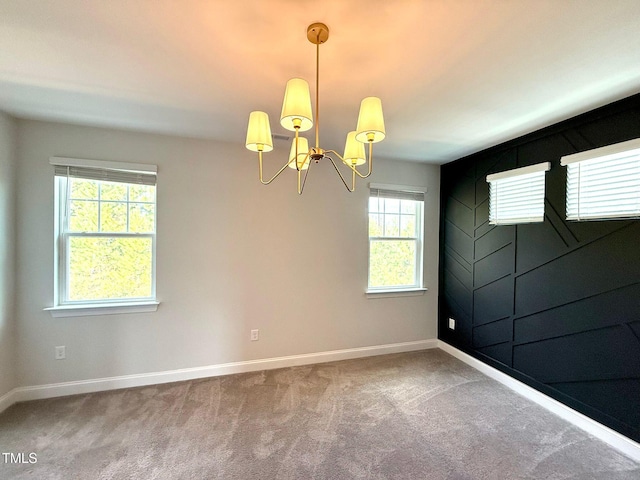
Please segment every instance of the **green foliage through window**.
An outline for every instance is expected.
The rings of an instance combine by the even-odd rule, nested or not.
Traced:
[[[393,241],[377,240],[372,240],[370,244],[370,287],[380,287],[411,286],[415,284],[416,278],[416,248],[415,241],[409,240],[397,240]]]
[[[68,300],[73,301],[83,301],[99,299],[144,298],[152,296],[152,238],[75,237],[71,237],[69,244],[69,279]]]
[[[67,219],[62,218],[60,224],[64,263],[60,265],[64,270],[64,302],[104,301],[122,299],[150,298],[154,295],[153,260],[155,236],[156,196],[155,185],[143,185],[76,178],[59,177],[57,181],[61,203],[60,212],[67,212]]]
[[[124,232],[147,233],[155,231],[155,186],[139,185],[72,178],[70,180],[69,217],[69,232]]]

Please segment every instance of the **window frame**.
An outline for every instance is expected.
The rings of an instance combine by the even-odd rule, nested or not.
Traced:
[[[550,161],[540,163],[487,175],[486,180],[489,185],[489,223],[496,226],[503,225],[515,225],[544,222],[544,203],[546,196],[546,173],[551,167]],[[533,207],[529,210],[522,210],[528,207],[527,202],[532,200],[533,195],[532,188],[538,180],[534,176],[540,176],[542,180],[541,214],[539,216]],[[502,192],[499,185],[504,182],[509,183],[513,182],[517,184],[523,182],[518,188],[517,194],[513,184],[505,186],[508,194],[504,194],[504,184]],[[498,217],[500,212],[505,210],[505,202],[507,211],[511,208],[512,216],[503,218]],[[513,210],[522,212],[523,216],[513,217]],[[492,220],[492,212],[495,208],[496,218]],[[523,177],[529,177],[530,181],[526,181]],[[522,187],[530,187],[523,191]],[[494,206],[494,197],[497,203]],[[513,206],[517,203],[518,207]]]
[[[54,177],[54,306],[46,308],[54,317],[62,317],[156,311],[159,304],[156,294],[156,278],[157,274],[156,261],[157,239],[157,190],[153,202],[117,202],[121,203],[146,203],[154,205],[154,232],[70,232],[68,228],[69,216],[67,211],[69,190],[68,186],[69,178],[57,173]],[[103,299],[73,300],[68,299],[69,281],[70,277],[69,250],[72,238],[151,238],[151,296]],[[157,167],[153,165],[112,162],[51,157],[50,162],[54,166],[81,167],[115,171],[123,173],[139,172],[145,175],[157,176]],[[135,181],[121,183],[125,185],[136,185]],[[101,180],[93,177],[88,180]],[[98,198],[98,210],[101,204]],[[103,181],[111,181],[107,177]],[[74,178],[83,178],[81,175]]]
[[[423,294],[426,290],[424,280],[424,205],[427,188],[402,185],[380,184],[370,183],[367,199],[367,231],[368,235],[367,252],[367,296],[401,296],[417,294]],[[372,196],[372,190],[384,191],[391,195],[381,198],[393,198],[392,194],[396,193],[400,195],[421,195],[423,200],[414,200],[416,204],[415,220],[416,224],[415,231],[418,235],[414,237],[405,237],[373,236],[369,235],[370,213],[369,207]],[[380,286],[379,287],[371,286],[371,274],[372,266],[371,249],[373,241],[406,241],[415,243],[416,252],[414,284],[410,285]],[[399,212],[400,218],[403,213]]]

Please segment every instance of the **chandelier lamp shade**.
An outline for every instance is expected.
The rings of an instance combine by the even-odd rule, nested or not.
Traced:
[[[260,182],[266,185],[271,183],[288,167],[297,171],[298,194],[302,194],[311,165],[325,159],[332,164],[347,190],[354,191],[357,177],[366,178],[372,174],[373,144],[382,141],[385,137],[385,128],[381,100],[376,97],[368,97],[363,99],[360,106],[356,129],[347,134],[343,156],[333,150],[324,150],[319,145],[319,47],[329,39],[329,29],[324,23],[312,23],[307,30],[307,39],[316,46],[316,67],[315,118],[313,114],[309,84],[305,79],[293,78],[287,82],[281,111],[280,124],[283,128],[295,133],[286,162],[270,179],[266,180],[263,175],[263,153],[273,151],[273,142],[268,114],[260,111],[254,111],[250,113],[246,139],[246,149],[258,153]],[[315,125],[315,147],[309,147],[308,139],[298,134],[311,130]],[[334,157],[351,171],[351,183],[347,182],[337,165]],[[356,168],[369,163],[365,174]],[[368,144],[368,155],[365,151]]]

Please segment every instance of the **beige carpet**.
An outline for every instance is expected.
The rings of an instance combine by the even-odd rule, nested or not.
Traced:
[[[16,404],[0,416],[0,451],[38,454],[36,464],[10,464],[0,459],[0,479],[297,479],[575,479],[640,480],[640,465],[438,349],[315,365]]]

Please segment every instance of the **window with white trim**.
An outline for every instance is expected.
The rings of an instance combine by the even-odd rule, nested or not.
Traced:
[[[152,165],[143,165],[52,157],[49,162],[55,166],[56,274],[56,306],[123,304],[155,300],[156,194],[156,167]]]
[[[370,189],[369,206],[369,262],[368,291],[408,290],[423,288],[423,213],[424,191],[408,191],[377,188],[372,185]]]
[[[544,218],[545,174],[550,168],[550,162],[538,164],[493,174],[487,176],[486,180],[489,184],[489,216],[490,224],[499,225],[508,225],[525,223],[542,222]]]
[[[567,167],[566,215],[567,220],[597,220],[623,218],[640,218],[640,139],[636,139],[562,157],[561,165]]]

